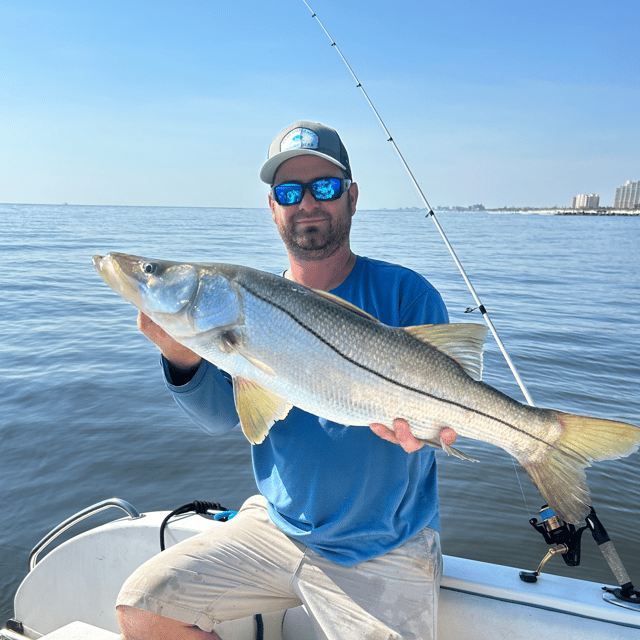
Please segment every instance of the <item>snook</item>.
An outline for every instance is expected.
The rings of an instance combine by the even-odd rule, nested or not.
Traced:
[[[179,342],[233,376],[235,402],[244,434],[254,444],[262,443],[270,427],[294,406],[342,425],[363,426],[376,422],[390,425],[395,417],[406,418],[414,436],[438,447],[440,429],[448,425],[460,435],[499,446],[518,460],[551,508],[567,522],[578,523],[588,514],[590,504],[584,469],[590,462],[627,456],[639,448],[640,429],[632,425],[525,406],[480,381],[485,326],[474,324],[457,324],[404,328],[390,328],[337,297],[299,285],[279,276],[240,266],[221,264],[185,264],[114,253],[94,257],[94,266],[111,288],[150,317]]]

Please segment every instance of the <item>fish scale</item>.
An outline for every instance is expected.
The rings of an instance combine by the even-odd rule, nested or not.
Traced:
[[[413,389],[430,378],[424,375],[426,360],[419,376],[420,365],[412,369],[400,367],[396,379],[380,374],[384,360],[400,361],[408,359],[412,349],[421,345],[403,331],[394,332],[396,340],[390,341],[383,325],[370,327],[371,321],[364,318],[353,320],[351,312],[329,302],[318,308],[315,297],[311,298],[303,291],[295,313],[281,312],[283,316],[273,319],[273,324],[281,328],[276,338],[243,344],[259,359],[280,365],[272,367],[284,384],[280,386],[274,380],[272,388],[285,397],[291,397],[293,387],[301,388],[302,379],[312,375],[312,380],[306,382],[307,395],[297,406],[333,421],[362,426],[378,421],[390,422],[395,416],[394,409],[401,400],[414,409],[405,409],[405,414],[422,438],[429,439],[436,437],[440,430],[425,418],[425,396]],[[245,321],[251,329],[251,312],[258,304],[255,293],[248,288],[244,306]],[[366,339],[371,348],[364,352],[356,346]],[[280,344],[295,345],[295,349],[278,350]],[[446,358],[447,364],[463,373],[458,365]],[[331,371],[330,379],[317,373],[324,370]],[[262,326],[259,317],[254,328]],[[328,404],[335,407],[335,414],[330,411]],[[313,325],[313,333],[308,329]]]

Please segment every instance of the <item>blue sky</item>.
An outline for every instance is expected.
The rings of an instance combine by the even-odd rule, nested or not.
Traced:
[[[316,120],[337,128],[346,143],[361,192],[360,208],[417,206],[421,203],[374,115],[328,39],[301,0],[250,1],[192,0],[0,0],[0,202],[233,207],[261,207],[266,205],[266,188],[257,177],[270,140],[286,125],[300,119]],[[308,0],[350,63],[393,136],[432,206],[483,203],[486,207],[568,205],[577,193],[599,193],[603,205],[612,205],[616,187],[629,180],[640,180],[640,3],[636,0],[440,1]]]

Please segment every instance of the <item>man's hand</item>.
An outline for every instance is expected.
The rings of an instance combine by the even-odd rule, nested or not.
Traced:
[[[196,368],[200,363],[202,358],[192,351],[180,344],[176,341],[146,315],[140,311],[137,320],[138,327],[142,333],[159,347],[164,357],[178,370],[187,370]]]
[[[393,422],[393,430],[380,423],[374,423],[370,425],[371,430],[380,437],[393,443],[398,444],[408,453],[416,451],[422,448],[426,443],[415,438],[411,432],[410,427],[407,421],[397,417]],[[443,444],[450,445],[454,443],[457,438],[457,433],[452,429],[448,427],[443,427],[440,432],[440,439]]]
[[[380,437],[386,440],[399,445],[408,453],[414,452],[425,446],[424,442],[418,440],[411,434],[409,425],[406,420],[397,417],[393,422],[393,429],[389,428],[381,423],[374,423],[370,425],[371,430]]]

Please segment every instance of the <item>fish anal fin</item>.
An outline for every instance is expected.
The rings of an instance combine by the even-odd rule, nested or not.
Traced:
[[[441,443],[441,448],[448,454],[463,460],[471,462],[478,462],[478,460],[462,452],[461,451],[443,443]]]
[[[436,348],[453,359],[475,380],[481,380],[482,376],[483,347],[487,332],[487,326],[476,323],[453,323],[449,324],[426,325],[407,327],[402,329],[415,338]]]
[[[278,420],[285,418],[292,406],[277,395],[270,392],[252,381],[240,378],[234,378],[233,385],[235,405],[243,432],[251,444],[259,444],[264,441],[270,428]]]
[[[312,289],[313,292],[330,301],[359,315],[375,322],[379,322],[379,320],[374,317],[353,304],[335,295],[325,291],[317,289]]]
[[[558,440],[547,448],[543,457],[527,461],[519,461],[543,497],[556,514],[568,523],[577,524],[583,521],[590,511],[590,503],[589,491],[586,481],[585,469],[591,462],[624,457],[638,450],[640,443],[640,429],[633,425],[596,418],[585,417],[551,411],[557,418],[561,431]]]
[[[435,448],[440,448],[445,451],[449,455],[451,455],[460,459],[472,462],[477,462],[479,461],[450,446],[445,444],[439,439],[432,439],[428,440],[420,439],[424,443]]]

